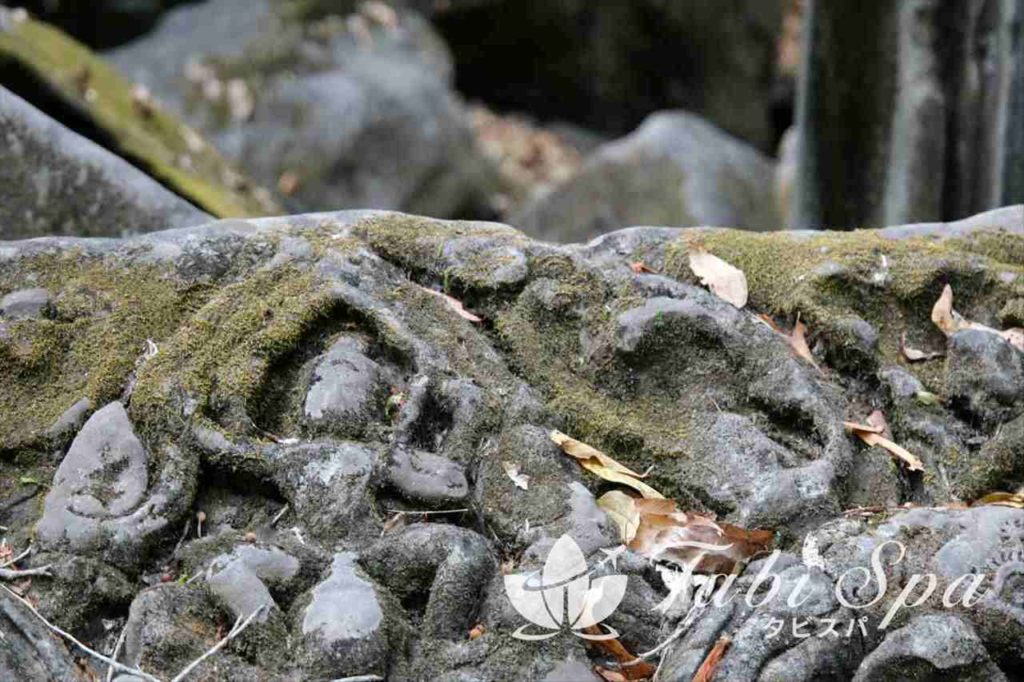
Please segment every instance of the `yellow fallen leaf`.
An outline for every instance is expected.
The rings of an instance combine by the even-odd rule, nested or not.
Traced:
[[[557,430],[553,430],[550,435],[551,440],[562,449],[564,453],[581,460],[594,459],[609,468],[635,478],[644,478],[647,474],[640,474],[619,463],[595,448],[581,441],[576,440]]]
[[[953,291],[949,284],[945,285],[942,293],[934,305],[932,310],[931,317],[932,321],[942,332],[948,336],[953,334],[958,331],[968,328],[970,325],[962,316],[953,309]]]
[[[628,486],[641,493],[645,498],[660,499],[664,497],[661,493],[636,478],[606,466],[596,460],[591,459],[587,460],[581,460],[582,467],[606,481],[618,483]]]
[[[748,297],[748,285],[744,272],[702,249],[694,249],[689,252],[689,267],[705,286],[719,297],[738,308],[742,308],[746,305]]]
[[[1019,509],[1024,509],[1024,490],[1015,493],[997,492],[986,495],[972,504],[972,506],[984,506],[988,505],[1003,506]]]
[[[874,412],[869,419],[870,424],[861,424],[853,422],[843,422],[844,427],[855,434],[865,443],[870,446],[877,446],[881,447],[906,464],[908,471],[924,471],[924,466],[920,459],[902,447],[882,435],[886,428],[881,412],[876,411],[878,417]]]
[[[614,490],[606,493],[597,499],[597,503],[608,515],[619,529],[622,542],[627,545],[635,536],[640,523],[640,514],[632,497],[620,491]]]

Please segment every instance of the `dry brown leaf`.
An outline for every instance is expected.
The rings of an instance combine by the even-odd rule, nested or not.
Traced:
[[[636,499],[634,503],[640,515],[640,522],[634,538],[628,545],[630,549],[648,558],[666,560],[682,566],[693,566],[693,572],[728,573],[738,564],[765,550],[771,545],[774,535],[771,531],[757,530],[751,531],[725,523],[720,523],[709,517],[694,513],[680,511],[675,501],[664,499]]]
[[[647,474],[641,474],[632,470],[584,442],[576,440],[557,430],[550,432],[550,439],[562,449],[564,453],[580,460],[594,459],[606,467],[635,478],[644,478]]]
[[[711,682],[721,661],[732,643],[731,637],[725,636],[717,641],[710,651],[693,677],[691,682]]]
[[[899,343],[900,349],[904,357],[910,362],[926,361],[944,357],[945,353],[941,352],[927,352],[911,347],[906,344],[906,332],[900,334]]]
[[[503,461],[502,465],[507,476],[516,486],[524,490],[528,490],[530,477],[527,475],[520,472],[519,465],[511,462]]]
[[[478,623],[469,631],[468,635],[468,639],[471,641],[476,639],[482,636],[486,631],[485,627],[482,623]]]
[[[634,498],[620,491],[614,490],[602,495],[597,501],[598,506],[604,510],[616,525],[619,530],[621,539],[624,544],[629,544],[635,536],[640,523],[640,514],[636,506]]]
[[[865,443],[870,446],[877,446],[881,447],[906,464],[909,471],[924,471],[923,464],[920,459],[902,447],[882,435],[887,429],[884,417],[881,412],[876,410],[868,419],[869,424],[861,424],[854,422],[843,422],[844,427],[856,435]]]
[[[647,266],[641,261],[631,262],[630,266],[634,273],[639,274],[653,274],[656,272]]]
[[[979,323],[969,321],[953,309],[953,292],[951,287],[947,284],[938,300],[935,304],[932,311],[932,321],[948,336],[958,331],[966,329],[974,329],[997,334],[1019,350],[1024,351],[1024,328],[1012,328],[1000,331]]]
[[[606,682],[628,682],[628,678],[620,672],[610,670],[599,666],[595,666],[594,671]]]
[[[613,656],[620,665],[619,673],[627,680],[647,680],[655,674],[656,667],[650,663],[639,659],[633,654],[617,639],[609,639],[605,640],[586,640],[592,645],[602,650],[607,654]],[[603,631],[596,624],[582,629],[585,633],[593,635],[604,635]]]
[[[746,305],[748,297],[748,285],[744,272],[702,249],[694,249],[689,252],[689,267],[705,286],[719,297],[738,308],[742,308]]]
[[[995,492],[984,496],[972,504],[972,506],[985,506],[990,505],[1011,507],[1018,509],[1024,509],[1024,491],[1018,491],[1017,493]]]
[[[806,326],[802,323],[798,317],[793,329],[792,333],[789,337],[789,342],[795,353],[820,371],[820,367],[817,364],[806,342]]]
[[[451,309],[457,313],[461,317],[473,323],[479,323],[483,321],[480,317],[466,310],[461,302],[456,299],[441,292],[436,291],[426,287],[420,287],[422,290],[432,295],[443,299]]]
[[[807,328],[799,318],[798,316],[792,332],[788,333],[778,326],[772,318],[766,314],[762,314],[758,317],[763,321],[773,330],[783,337],[790,346],[794,353],[806,361],[820,371],[822,370],[817,363],[807,343],[806,338]]]
[[[659,499],[664,497],[660,492],[634,477],[600,463],[596,459],[580,460],[581,467],[607,481],[618,483],[625,485],[639,492],[644,498]]]
[[[1008,342],[1019,350],[1024,351],[1024,328],[1017,327],[1004,330],[999,334],[1008,341]]]
[[[399,526],[404,524],[407,515],[400,513],[394,513],[383,525],[381,535],[382,536]]]

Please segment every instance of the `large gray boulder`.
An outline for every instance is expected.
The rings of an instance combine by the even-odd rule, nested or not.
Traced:
[[[287,205],[294,210],[357,208],[399,209],[440,216],[456,214],[479,199],[488,175],[478,165],[464,110],[451,88],[452,66],[447,49],[425,20],[413,13],[380,14],[334,14],[353,7],[318,8],[267,0],[212,0],[170,11],[152,33],[106,55],[135,81],[147,85],[166,106],[209,137],[218,149],[266,185],[279,188]]]
[[[0,243],[0,297],[25,314],[0,320],[0,521],[15,552],[33,538],[43,552],[25,557],[19,567],[51,566],[54,577],[35,576],[27,592],[44,615],[104,651],[130,602],[124,660],[166,680],[213,645],[238,617],[266,605],[267,613],[205,664],[201,674],[226,679],[283,680],[373,674],[396,680],[508,681],[580,674],[582,664],[616,665],[566,632],[539,643],[510,636],[526,623],[505,590],[505,575],[542,569],[565,534],[594,576],[626,575],[627,594],[607,622],[630,652],[649,650],[670,636],[693,603],[688,593],[676,609],[664,573],[621,544],[616,525],[597,502],[615,484],[584,468],[550,442],[555,428],[602,450],[687,511],[773,532],[781,555],[738,567],[734,588],[757,591],[760,571],[776,576],[782,595],[761,604],[730,603],[699,613],[664,653],[667,679],[688,679],[723,635],[733,640],[718,670],[724,680],[814,680],[972,669],[1008,676],[1020,668],[1022,510],[976,503],[985,493],[1024,486],[1024,419],[1003,387],[1017,382],[1017,357],[968,334],[947,338],[930,320],[931,306],[949,283],[965,316],[991,324],[1023,294],[1015,257],[1024,238],[1024,207],[1013,207],[958,223],[913,225],[860,233],[747,231],[709,228],[631,227],[576,246],[539,242],[507,226],[365,211],[226,221],[118,239],[49,238]],[[915,574],[934,574],[938,593],[965,575],[984,575],[992,595],[974,607],[933,601],[886,616]],[[871,597],[841,573],[871,568],[871,553],[895,539],[907,547],[903,563],[883,565],[890,588],[884,600],[857,610],[836,596],[837,585]],[[703,287],[687,263],[700,247],[746,272],[749,300],[739,309]],[[873,408],[885,412],[889,437],[921,459],[916,472],[847,432],[842,422],[865,419]],[[341,406],[333,423],[310,426],[304,408],[317,367],[337,373],[325,403]],[[855,623],[851,637],[806,637],[787,629],[765,634],[780,617]],[[762,316],[785,328],[803,321],[811,357],[802,356]],[[947,351],[947,360],[908,362],[899,349],[903,335],[922,348]],[[944,655],[949,633],[962,633],[964,645]],[[942,628],[918,616],[950,616]]]
[[[53,120],[7,89],[0,87],[0,193],[0,239],[14,239],[56,234],[84,236],[123,236],[130,233],[199,224],[210,220],[208,215],[166,189],[133,166]]]
[[[773,164],[767,157],[693,114],[677,111],[653,114],[631,135],[600,147],[586,159],[577,176],[521,209],[510,221],[528,233],[542,239],[565,242],[584,240],[631,225],[726,225],[755,230],[779,229],[780,222],[772,195]]]

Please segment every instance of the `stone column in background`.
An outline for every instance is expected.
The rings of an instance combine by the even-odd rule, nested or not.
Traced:
[[[953,220],[1000,205],[1024,201],[1024,28],[1024,0],[866,0],[856,3],[810,1],[806,20],[803,68],[800,79],[797,116],[798,133],[795,199],[789,221],[792,227],[847,229],[923,221]]]

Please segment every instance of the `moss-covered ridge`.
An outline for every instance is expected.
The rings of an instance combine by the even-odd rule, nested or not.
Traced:
[[[959,310],[972,319],[998,325],[999,314],[1024,297],[1024,272],[1015,258],[1024,236],[997,228],[949,239],[912,234],[896,239],[879,232],[758,234],[729,230],[650,230],[636,249],[560,247],[536,242],[503,225],[443,221],[391,213],[373,212],[226,222],[125,240],[39,240],[0,247],[0,295],[29,286],[47,288],[54,301],[48,318],[0,322],[0,450],[26,454],[45,450],[47,429],[70,406],[85,396],[97,406],[125,396],[139,433],[150,443],[176,442],[196,423],[215,429],[249,457],[252,444],[272,438],[257,423],[269,383],[280,382],[281,360],[311,344],[357,329],[407,373],[470,381],[483,390],[483,423],[498,424],[520,379],[538,391],[555,423],[639,469],[655,464],[654,482],[670,495],[698,497],[707,431],[722,412],[740,415],[807,463],[826,458],[842,476],[848,447],[837,424],[881,396],[869,383],[849,382],[844,370],[830,367],[821,375],[791,356],[783,341],[765,332],[755,313],[791,320],[798,314],[810,327],[812,346],[836,344],[839,321],[860,317],[880,331],[880,364],[903,367],[941,397],[943,362],[907,364],[897,344],[903,332],[919,347],[940,347],[943,341],[928,315],[944,284],[953,285]],[[748,310],[736,313],[693,284],[685,253],[697,243],[745,271],[751,288]],[[654,297],[696,301],[696,317],[654,316],[636,348],[624,348],[619,339],[626,314],[643,308]],[[474,326],[423,287],[446,290],[485,320]],[[628,263],[639,259],[670,277],[634,274]]]
[[[40,87],[94,127],[102,137],[100,144],[114,145],[112,151],[138,166],[170,189],[216,217],[260,216],[280,212],[268,191],[260,188],[227,163],[214,148],[193,131],[162,109],[158,103],[143,98],[121,74],[87,48],[53,27],[14,11],[0,9],[3,13],[0,31],[0,72],[10,75],[9,85],[29,76],[32,88]]]

